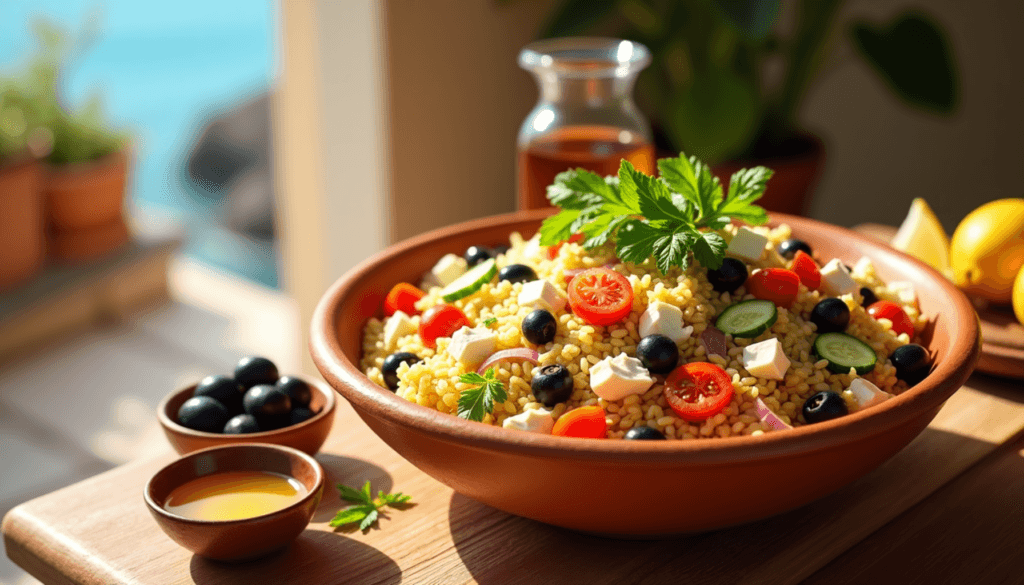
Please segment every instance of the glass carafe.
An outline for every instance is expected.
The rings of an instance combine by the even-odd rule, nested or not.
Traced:
[[[520,51],[519,65],[535,75],[540,89],[539,102],[522,123],[518,136],[518,205],[521,210],[547,207],[546,189],[557,174],[571,168],[585,168],[603,176],[617,174],[622,158],[628,160],[638,169],[650,174],[654,172],[654,148],[650,125],[633,101],[632,92],[638,73],[650,63],[650,53],[646,47],[638,43],[622,39],[574,37],[543,40],[529,44]]]

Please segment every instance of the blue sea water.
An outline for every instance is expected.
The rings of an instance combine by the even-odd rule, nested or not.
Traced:
[[[5,0],[0,3],[0,75],[17,70],[36,48],[30,25],[39,15],[78,31],[91,16],[96,18],[99,33],[86,52],[68,64],[62,88],[67,102],[79,106],[99,91],[106,111],[115,125],[131,130],[136,161],[130,195],[138,207],[182,220],[186,231],[185,251],[207,262],[233,271],[270,286],[278,286],[274,245],[237,237],[216,226],[217,205],[203,204],[184,178],[184,165],[191,143],[211,117],[270,89],[276,74],[276,9],[274,0],[178,0],[168,3],[133,0]]]

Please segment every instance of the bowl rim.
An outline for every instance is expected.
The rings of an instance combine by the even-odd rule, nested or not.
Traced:
[[[361,262],[335,281],[323,295],[312,315],[309,346],[314,363],[327,383],[353,404],[358,411],[445,442],[457,442],[484,450],[494,450],[535,457],[562,458],[569,454],[580,460],[613,462],[617,464],[674,463],[729,464],[740,461],[819,450],[831,444],[841,444],[879,434],[909,421],[930,409],[937,409],[968,379],[980,355],[979,327],[976,319],[962,319],[969,331],[952,340],[945,359],[914,387],[880,405],[833,420],[762,435],[719,438],[707,441],[599,441],[520,432],[470,421],[407,401],[370,381],[357,366],[344,357],[334,325],[341,299],[381,264],[437,239],[482,230],[500,231],[508,225],[541,219],[553,213],[554,209],[515,212],[478,219],[434,230],[397,243]],[[803,217],[771,212],[768,225],[788,224],[798,234],[800,228],[835,229],[861,246],[881,254],[893,254],[928,274],[951,301],[949,315],[974,315],[974,309],[967,297],[935,269],[916,259],[852,230]]]
[[[321,465],[311,456],[295,448],[270,443],[248,442],[214,446],[191,452],[178,458],[164,466],[150,477],[143,490],[143,495],[146,505],[153,513],[172,521],[197,526],[234,526],[260,522],[289,514],[297,508],[305,506],[312,498],[317,497],[323,489],[325,482],[325,473]],[[168,472],[173,467],[186,464],[188,460],[217,450],[238,450],[253,448],[276,451],[298,457],[313,471],[315,478],[314,486],[304,497],[281,509],[253,517],[230,520],[204,520],[190,518],[171,513],[155,502],[152,494],[153,484],[157,477]]]
[[[174,432],[199,438],[236,440],[236,444],[256,442],[260,439],[272,438],[313,424],[325,417],[333,414],[336,406],[336,394],[330,386],[319,380],[311,380],[304,376],[293,376],[300,378],[318,390],[325,398],[325,404],[321,410],[305,421],[277,429],[244,434],[232,435],[194,430],[177,423],[167,411],[171,402],[179,396],[187,392],[194,392],[198,382],[168,393],[157,406],[157,417],[161,426]]]

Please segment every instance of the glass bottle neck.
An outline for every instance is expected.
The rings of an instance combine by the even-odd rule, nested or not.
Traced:
[[[630,99],[638,71],[632,71],[622,75],[599,77],[564,76],[549,68],[541,68],[532,71],[538,81],[541,102],[573,104],[579,107],[600,108]]]

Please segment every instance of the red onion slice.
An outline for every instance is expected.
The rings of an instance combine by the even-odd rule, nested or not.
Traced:
[[[718,355],[724,358],[728,357],[727,345],[725,334],[712,325],[709,324],[701,335],[700,340],[705,349],[706,356]]]
[[[793,427],[786,423],[768,408],[761,398],[756,398],[756,411],[762,423],[763,423],[773,430],[783,430],[792,429]]]
[[[539,353],[533,349],[525,348],[515,348],[498,351],[487,358],[477,370],[477,373],[482,374],[490,367],[499,362],[513,360],[519,360],[528,361],[536,365],[539,363]]]

